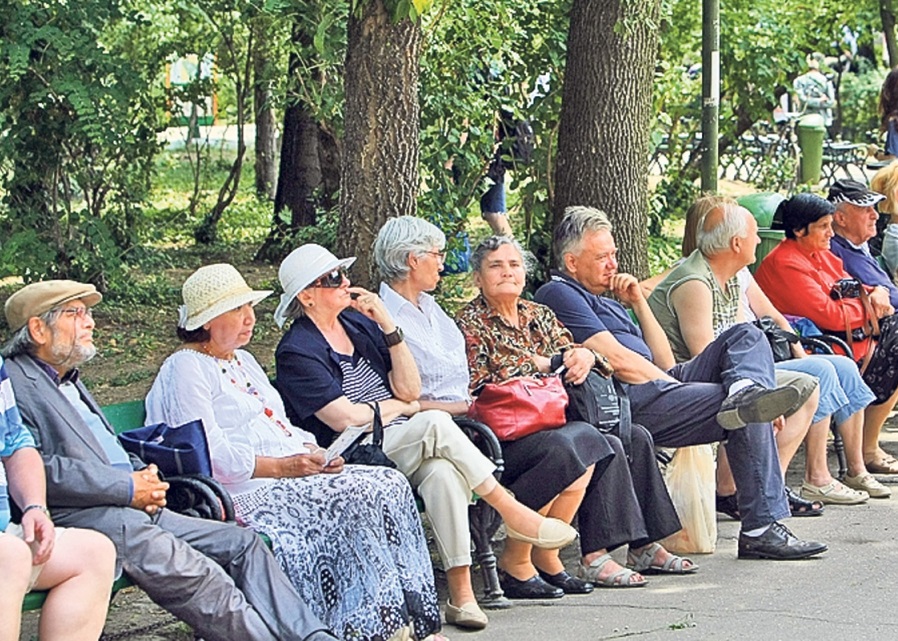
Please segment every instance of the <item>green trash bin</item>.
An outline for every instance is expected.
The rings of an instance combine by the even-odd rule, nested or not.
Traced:
[[[781,230],[759,229],[758,234],[761,240],[756,250],[756,262],[749,266],[749,270],[754,274],[762,261],[785,237],[785,232]]]
[[[736,200],[740,205],[748,210],[754,216],[759,228],[770,228],[773,217],[777,208],[784,198],[781,194],[774,192],[759,192],[761,193],[748,194],[740,197]]]
[[[797,120],[796,129],[799,146],[801,150],[800,173],[800,183],[816,183],[820,181],[821,176],[823,149],[823,143],[826,133],[823,115],[815,114],[806,114]]]

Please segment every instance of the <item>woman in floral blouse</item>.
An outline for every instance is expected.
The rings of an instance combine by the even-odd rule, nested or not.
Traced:
[[[698,568],[689,560],[672,555],[655,542],[679,530],[681,526],[656,464],[651,437],[643,427],[634,424],[629,464],[619,438],[602,433],[587,423],[571,422],[559,429],[544,431],[502,445],[506,468],[502,479],[521,501],[555,518],[570,520],[579,511],[582,556],[578,571],[579,577],[602,587],[638,587],[647,583],[639,572],[690,573]],[[569,331],[562,326],[549,308],[520,298],[527,276],[521,247],[512,238],[492,236],[475,249],[471,260],[475,283],[482,293],[461,310],[456,321],[464,333],[473,394],[484,384],[537,373],[548,373],[564,365],[566,382],[581,385],[594,367],[606,376],[612,372],[605,358],[575,343]],[[498,562],[510,586],[565,574],[557,554],[535,550],[511,541]],[[629,543],[628,564],[638,571],[620,567],[607,551]],[[611,446],[616,456],[599,464],[603,469],[592,470],[596,455],[606,444]]]

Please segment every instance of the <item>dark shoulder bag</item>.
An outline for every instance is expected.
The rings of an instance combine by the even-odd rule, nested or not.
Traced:
[[[780,362],[790,360],[795,356],[792,352],[791,345],[799,342],[800,338],[795,333],[784,330],[778,326],[772,317],[768,316],[763,316],[755,320],[753,324],[759,328],[765,335],[770,345],[774,362]]]
[[[371,443],[361,443],[366,435],[362,435],[358,441],[344,452],[344,460],[347,464],[377,466],[396,468],[396,464],[384,453],[382,448],[384,431],[379,404],[375,402],[366,404],[373,409]]]
[[[605,378],[591,370],[585,381],[580,385],[575,385],[565,382],[565,388],[568,392],[569,402],[566,412],[569,421],[578,420],[592,424],[601,431],[612,434],[620,439],[629,459],[632,436],[630,405],[626,389],[613,377]]]

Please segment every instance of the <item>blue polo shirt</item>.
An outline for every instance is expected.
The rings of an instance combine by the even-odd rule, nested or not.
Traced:
[[[583,343],[597,333],[607,331],[611,333],[617,341],[652,362],[652,352],[644,340],[640,328],[634,324],[625,308],[617,301],[591,293],[577,281],[560,272],[553,272],[550,281],[538,289],[534,297],[535,301],[551,308],[559,320],[572,334],[576,343]]]
[[[0,357],[0,458],[6,458],[12,456],[17,450],[27,447],[36,447],[33,437],[29,430],[24,427],[15,400],[10,380],[9,380],[2,357]],[[0,461],[0,532],[5,531],[10,519],[10,509],[9,505],[7,479]]]
[[[871,286],[882,286],[888,288],[891,305],[898,310],[898,289],[870,252],[866,243],[860,246],[855,245],[843,237],[836,235],[832,238],[830,251],[842,260],[845,271],[862,283]]]
[[[283,400],[288,417],[292,423],[313,433],[321,447],[328,447],[338,434],[316,417],[315,413],[331,402],[343,396],[343,375],[340,365],[340,356],[333,349],[309,317],[300,317],[294,321],[279,343],[276,352],[276,386]],[[392,363],[381,329],[377,324],[353,309],[347,309],[340,313],[339,318],[355,349],[356,354],[367,359],[375,373],[381,378],[387,390],[391,389],[388,376]]]

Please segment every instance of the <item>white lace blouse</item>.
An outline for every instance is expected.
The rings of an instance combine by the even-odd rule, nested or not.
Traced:
[[[292,425],[287,418],[282,400],[253,356],[244,350],[237,350],[233,359],[225,361],[187,348],[170,355],[163,364],[146,399],[147,423],[166,422],[172,426],[202,418],[209,443],[213,476],[235,494],[255,490],[274,479],[252,479],[256,456],[282,457],[310,451],[305,445],[316,441],[312,434]]]

